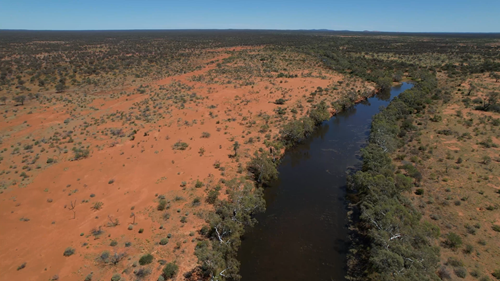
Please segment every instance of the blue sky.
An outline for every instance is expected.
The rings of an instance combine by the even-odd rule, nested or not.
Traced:
[[[264,1],[258,0],[247,1],[241,0],[224,1],[196,0],[173,0],[169,1],[151,0],[121,1],[111,0],[0,0],[0,29],[74,30],[148,29],[315,29],[425,32],[500,32],[500,0],[477,0],[473,1],[457,0],[424,0],[402,1],[370,0],[372,1],[354,0],[335,1],[311,0]]]

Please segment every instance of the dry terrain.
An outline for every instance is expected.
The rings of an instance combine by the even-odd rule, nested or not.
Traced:
[[[406,164],[414,165],[422,175],[416,191],[409,197],[422,213],[424,219],[440,227],[441,236],[438,242],[441,249],[441,266],[439,273],[442,279],[491,280],[491,274],[500,268],[500,203],[499,199],[500,189],[500,113],[478,110],[474,107],[488,102],[488,94],[499,90],[500,84],[486,74],[476,74],[466,79],[448,79],[441,75],[441,82],[448,90],[448,98],[444,103],[440,102],[429,110],[432,114],[425,116],[415,116],[414,122],[420,129],[410,142],[395,154],[397,163],[401,168]]]
[[[156,280],[165,262],[175,262],[179,267],[178,281],[198,264],[193,252],[208,213],[213,207],[207,201],[207,191],[221,189],[221,179],[230,179],[240,174],[246,175],[245,164],[256,150],[275,140],[284,122],[305,115],[312,104],[324,100],[331,104],[347,96],[358,101],[374,92],[374,84],[327,70],[308,56],[292,52],[277,52],[261,47],[248,48],[221,48],[204,51],[205,61],[196,56],[189,62],[195,70],[162,78],[118,83],[99,89],[93,86],[68,87],[59,93],[34,86],[31,90],[38,94],[29,96],[21,103],[9,99],[1,107],[0,202],[0,280],[47,280],[57,277],[61,280],[83,280],[90,275],[93,280],[109,280],[115,274],[126,276]],[[141,266],[138,261],[145,254],[152,254],[154,262]],[[273,68],[273,72],[265,72],[266,68]],[[234,143],[239,144],[235,152]]]

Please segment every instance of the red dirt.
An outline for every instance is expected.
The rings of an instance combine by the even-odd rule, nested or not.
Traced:
[[[191,86],[199,95],[208,98],[202,100],[203,106],[188,102],[184,110],[173,109],[169,117],[156,123],[144,123],[133,141],[127,138],[107,139],[102,137],[86,139],[92,151],[89,158],[70,162],[71,152],[53,155],[51,147],[43,153],[35,147],[35,152],[41,154],[40,162],[45,163],[49,157],[55,158],[57,163],[32,171],[27,184],[9,186],[0,196],[0,280],[47,280],[57,274],[61,280],[82,280],[92,271],[96,280],[108,280],[112,275],[132,266],[142,254],[152,253],[155,258],[154,265],[159,260],[176,261],[180,269],[180,275],[192,269],[197,261],[193,254],[199,230],[205,223],[201,215],[194,215],[213,208],[202,200],[201,207],[192,207],[191,202],[196,197],[204,198],[205,188],[192,188],[197,178],[212,187],[221,176],[219,171],[213,168],[214,161],[220,161],[227,175],[236,175],[237,162],[227,156],[232,153],[232,136],[242,144],[243,165],[251,153],[261,146],[262,142],[244,144],[244,131],[249,131],[255,137],[262,121],[257,115],[261,111],[272,115],[277,106],[273,102],[278,97],[267,92],[268,82],[259,82],[253,87],[249,86],[236,88],[225,85],[211,84],[212,92],[208,94],[206,83],[189,81],[190,76],[202,74],[214,68],[214,63],[191,73],[166,78],[150,84],[153,89],[178,81]],[[98,119],[106,114],[127,110],[150,96],[138,94],[109,98],[117,90],[92,96],[94,101],[78,112],[63,104],[44,106],[28,103],[23,107],[5,106],[8,110],[19,109],[18,116],[12,116],[0,124],[0,133],[4,136],[1,148],[8,148],[0,165],[0,170],[8,170],[10,165],[21,167],[21,155],[11,155],[11,145],[30,139],[52,136],[65,119],[72,118],[71,128],[79,128],[84,120],[90,122],[92,117]],[[328,79],[312,78],[276,79],[288,82],[279,85],[290,90],[287,105],[306,100],[305,95],[318,86],[324,87],[344,77],[330,72]],[[129,256],[116,266],[104,266],[95,261],[103,250],[125,252]],[[167,222],[161,219],[162,212],[156,211],[157,195],[162,195],[171,200],[170,218]],[[179,140],[189,143],[186,151],[173,150],[171,146]],[[176,122],[180,118],[191,121],[195,119],[199,122],[190,126],[177,126]],[[96,127],[98,129],[123,126],[122,122],[110,122]],[[156,244],[169,233],[174,234],[166,246]],[[62,255],[67,246],[76,248],[75,254],[68,257]],[[242,120],[242,116],[258,122],[250,129]],[[90,230],[101,227],[105,233],[95,238]],[[160,269],[153,265],[150,280],[156,280]],[[219,119],[237,118],[237,122],[216,124]],[[0,180],[12,180],[18,174],[2,174]],[[103,202],[102,209],[94,211],[91,207],[96,202]],[[189,212],[187,223],[181,223],[179,218]],[[136,224],[132,230],[127,229],[133,222],[132,211],[135,215]],[[120,224],[113,227],[107,224],[117,218]],[[210,132],[210,138],[201,138],[202,132]],[[26,267],[20,271],[15,269],[25,261]],[[185,200],[173,201],[174,196],[182,196]],[[76,202],[75,213],[70,208],[71,202]],[[109,246],[111,240],[117,240],[118,246]],[[208,117],[211,111],[220,116],[216,118]],[[278,129],[271,127],[269,133],[276,134]],[[178,242],[182,245],[180,250],[173,250]],[[123,246],[126,241],[133,242],[131,247]],[[188,182],[185,191],[181,185],[183,181]],[[217,105],[217,109],[209,109],[207,105]],[[222,53],[217,60],[230,56]],[[205,152],[201,157],[199,151],[203,146]],[[133,92],[131,87],[120,91]],[[140,228],[145,229],[142,234],[137,233]],[[230,49],[243,50],[247,48],[239,47]],[[92,105],[100,110],[89,110]],[[33,109],[32,115],[25,113]],[[20,221],[26,217],[30,221]],[[242,98],[235,101],[237,95]]]

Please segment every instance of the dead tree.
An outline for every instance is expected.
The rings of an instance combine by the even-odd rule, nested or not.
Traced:
[[[76,209],[75,211],[76,204],[76,200],[74,201],[70,201],[70,207],[67,208],[71,211],[73,211],[74,216],[73,219],[77,218],[76,217]]]
[[[118,225],[119,225],[119,220],[115,218],[113,221],[113,218],[109,215],[108,214],[108,219],[109,221],[108,226],[113,227],[114,227]]]

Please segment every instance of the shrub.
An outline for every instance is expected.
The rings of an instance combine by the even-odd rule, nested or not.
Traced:
[[[487,156],[485,156],[481,159],[483,159],[483,164],[486,164],[487,165],[491,163],[491,157]]]
[[[25,262],[23,263],[17,267],[17,269],[18,271],[25,268],[27,263]]]
[[[467,275],[467,270],[463,267],[458,267],[454,269],[455,274],[459,277],[461,278],[465,278]]]
[[[477,278],[481,275],[479,271],[476,269],[475,269],[471,271],[470,274],[472,276],[476,278]]]
[[[460,267],[464,265],[462,261],[458,259],[453,257],[449,257],[447,261],[447,264],[452,266],[455,267]]]
[[[193,199],[192,206],[199,206],[201,203],[200,199],[201,198],[197,197]]]
[[[474,248],[472,245],[468,244],[465,246],[464,253],[469,254],[471,254],[473,252]]]
[[[168,263],[163,270],[163,275],[166,279],[170,279],[176,276],[176,275],[178,271],[178,266],[174,263]]]
[[[267,183],[274,179],[276,179],[278,175],[278,172],[276,168],[276,162],[275,164],[265,151],[259,155],[256,151],[255,154],[248,164],[247,168],[254,176],[255,180],[259,183]]]
[[[203,132],[201,138],[209,138],[210,137],[210,133],[206,132]]]
[[[446,267],[442,266],[438,271],[438,275],[441,279],[442,280],[451,280],[451,275],[447,269]]]
[[[200,188],[204,186],[204,183],[198,180],[197,180],[195,184],[195,188]]]
[[[309,113],[309,117],[313,120],[315,124],[320,124],[324,121],[328,120],[330,117],[330,113],[329,113],[327,104],[323,101],[322,100],[319,104],[315,105],[313,109],[311,109]]]
[[[210,204],[214,204],[217,200],[219,195],[219,191],[215,190],[210,190],[208,193],[206,201]]]
[[[78,160],[86,158],[89,156],[90,152],[88,149],[78,148],[73,148],[74,156],[74,160]]]
[[[141,278],[145,277],[151,273],[151,270],[148,268],[141,268],[135,272],[135,275],[140,278]]]
[[[496,270],[491,274],[497,279],[500,280],[500,269],[498,269]]]
[[[447,246],[454,249],[460,247],[462,244],[462,240],[460,236],[452,232],[450,232],[447,236],[445,243]]]
[[[63,254],[63,255],[68,257],[69,256],[73,255],[75,253],[75,249],[71,247],[67,247],[69,248],[66,248]]]
[[[285,99],[281,98],[280,98],[276,100],[275,101],[274,103],[278,105],[283,105],[286,101]]]
[[[100,225],[98,228],[94,228],[91,230],[91,234],[96,237],[104,233],[104,229],[103,231]]]
[[[92,207],[92,209],[96,210],[100,210],[102,208],[103,204],[102,202],[95,202]]]
[[[311,133],[313,132],[314,128],[314,122],[315,122],[312,118],[306,117],[300,118],[302,119],[292,121],[284,125],[280,133],[280,138],[288,145],[293,145],[300,142],[305,138]]]
[[[186,150],[188,146],[188,144],[184,142],[179,141],[175,143],[172,148],[174,149],[172,150]]]
[[[161,211],[165,210],[167,203],[168,202],[164,199],[161,199],[158,204],[157,209],[157,210]]]
[[[168,238],[165,238],[161,239],[159,243],[160,245],[164,245],[168,244],[169,240]]]
[[[165,214],[164,212],[163,218],[164,220],[168,220],[170,217],[170,215],[167,211]]]
[[[121,275],[116,273],[117,274],[115,274],[112,276],[111,281],[120,281],[121,279]]]
[[[206,236],[208,233],[209,235],[210,229],[207,225],[204,225],[200,230],[200,234],[204,236]]]
[[[500,232],[500,225],[493,225],[492,228],[494,231],[499,232]]]
[[[424,189],[420,188],[416,190],[415,194],[418,195],[423,195],[424,193]]]
[[[92,271],[91,273],[88,274],[84,280],[85,281],[92,281],[93,275]]]
[[[104,251],[99,255],[98,260],[99,261],[104,263],[108,263],[109,261],[110,255],[109,251]]]
[[[153,260],[153,256],[150,254],[146,254],[142,256],[139,260],[139,264],[142,265],[150,264]]]

